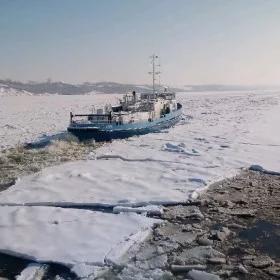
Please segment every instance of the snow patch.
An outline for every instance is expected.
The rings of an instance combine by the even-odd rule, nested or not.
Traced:
[[[189,151],[188,152],[184,143],[177,144],[173,143],[165,143],[162,148],[163,151],[173,152],[178,153],[182,153],[191,156],[198,156],[200,155],[198,151],[196,149],[192,149]]]
[[[205,180],[200,178],[189,178],[189,181],[195,183],[199,184],[200,185],[206,186],[207,184]]]

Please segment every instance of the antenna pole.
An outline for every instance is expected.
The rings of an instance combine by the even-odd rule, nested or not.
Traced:
[[[158,75],[158,83],[160,89],[161,86],[161,74],[162,72],[160,70],[161,65],[159,61],[159,64],[157,65],[159,69],[158,73],[157,71]]]
[[[153,87],[153,95],[155,92],[155,60],[156,56],[154,54],[152,57],[152,73]]]
[[[152,64],[152,72],[149,72],[149,74],[152,74],[152,80],[153,94],[155,94],[156,88],[155,90],[156,75],[160,75],[160,72],[158,71],[156,71],[156,66],[160,66],[155,64],[156,63],[156,59],[158,59],[158,56],[154,54],[151,56],[152,62],[151,60]]]

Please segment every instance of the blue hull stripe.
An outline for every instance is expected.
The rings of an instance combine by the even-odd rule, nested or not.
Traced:
[[[120,125],[113,124],[109,124],[98,127],[95,127],[95,125],[85,124],[79,124],[75,126],[72,125],[68,127],[68,131],[75,135],[81,140],[94,139],[97,141],[109,141],[113,139],[123,138],[127,138],[136,135],[141,135],[149,133],[158,131],[162,129],[167,128],[177,123],[181,118],[182,112],[181,108],[176,111],[167,114],[163,117],[150,122],[149,121],[132,123]]]

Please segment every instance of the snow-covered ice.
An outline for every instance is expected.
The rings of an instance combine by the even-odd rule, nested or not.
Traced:
[[[19,203],[46,202],[57,202],[107,204],[111,205],[126,204],[134,204],[148,202],[168,202],[186,200],[189,194],[222,177],[235,174],[240,167],[245,167],[254,163],[263,165],[271,170],[279,168],[279,138],[279,130],[275,129],[279,123],[279,94],[275,93],[231,93],[223,94],[219,93],[195,94],[182,94],[178,97],[183,103],[185,112],[188,116],[177,126],[161,133],[150,134],[125,140],[119,140],[106,144],[102,148],[98,149],[95,156],[98,160],[70,163],[61,166],[45,169],[41,173],[24,178],[13,187],[0,195],[1,202]],[[97,99],[97,103],[103,101],[104,96],[98,95],[90,98]],[[81,105],[86,101],[88,107],[88,97],[79,97]],[[77,97],[67,96],[63,98],[78,102]],[[59,99],[58,104],[62,104],[62,96],[54,96]],[[66,126],[67,122],[63,119],[57,122],[62,123]],[[56,108],[60,115],[63,111]],[[11,122],[12,127],[16,124]],[[52,96],[46,97],[52,99]]]
[[[104,251],[108,251],[117,244],[120,251],[125,252],[130,243],[119,243],[113,237],[108,240],[106,250],[97,251],[90,255],[81,242],[91,245],[95,242],[89,237],[96,236],[96,240],[113,236],[110,225],[114,226],[121,219],[131,219],[131,217],[142,217],[147,222],[149,219],[133,213],[118,214],[89,213],[85,210],[59,209],[50,206],[78,204],[114,206],[115,212],[124,212],[137,211],[130,206],[142,206],[181,202],[195,196],[209,184],[225,177],[235,175],[242,168],[257,164],[269,170],[280,171],[280,130],[278,129],[280,121],[280,92],[206,92],[178,94],[178,98],[183,104],[185,116],[181,122],[174,127],[160,132],[106,143],[89,156],[90,160],[73,162],[54,167],[49,167],[38,173],[22,178],[12,187],[0,194],[0,203],[10,205],[28,203],[41,211],[37,214],[29,208],[17,206],[12,207],[1,206],[1,223],[10,217],[11,225],[0,232],[0,249],[4,250],[8,246],[12,246],[15,253],[24,253],[17,245],[24,246],[25,253],[37,258],[44,256],[45,245],[37,243],[35,249],[28,236],[18,232],[16,216],[13,211],[23,212],[21,222],[23,226],[31,221],[35,231],[33,236],[36,240],[36,231],[41,232],[41,227],[49,230],[56,227],[52,224],[47,225],[39,221],[48,215],[49,211],[62,211],[63,220],[71,211],[71,218],[79,214],[80,220],[73,224],[74,229],[70,231],[60,223],[59,233],[69,234],[69,243],[74,242],[72,247],[63,254],[68,239],[56,238],[62,241],[60,249],[61,253],[56,255],[55,261],[67,264],[74,258],[81,257],[82,266],[76,267],[79,274],[88,269],[86,262],[95,264],[104,258]],[[110,95],[92,96],[45,96],[34,101],[37,97],[28,96],[29,101],[23,100],[31,106],[19,105],[23,97],[1,97],[0,108],[0,137],[2,146],[34,139],[43,133],[65,129],[68,123],[69,110],[80,111],[91,102],[108,103],[107,98],[116,98]],[[143,233],[126,221],[130,226],[121,233],[120,238],[132,231],[137,240],[141,240]],[[81,228],[80,236],[87,235],[84,239],[71,239],[73,232]],[[22,245],[12,239],[17,233],[27,244]],[[90,215],[94,221],[91,228],[88,222]],[[70,255],[77,249],[77,256]],[[9,237],[9,232],[16,234]],[[140,208],[139,212],[147,212]],[[110,260],[114,260],[112,252]],[[136,216],[125,216],[129,214]]]
[[[46,205],[51,203],[57,205],[81,204],[111,206],[121,205],[132,206],[139,206],[148,204],[169,204],[173,202],[185,200],[188,198],[189,189],[185,187],[186,181],[185,176],[169,168],[170,163],[160,164],[156,162],[136,161],[129,162],[118,159],[108,160],[96,160],[72,162],[58,166],[45,169],[37,174],[25,177],[0,195],[0,204],[7,204],[18,203],[16,204],[30,203],[33,205]]]
[[[184,201],[209,184],[225,177],[234,175],[243,167],[248,167],[253,164],[259,164],[270,170],[280,170],[280,133],[278,128],[280,121],[280,93],[260,93],[256,94],[248,93],[217,93],[199,94],[193,95],[189,94],[180,94],[179,98],[183,104],[186,116],[178,125],[167,130],[125,140],[118,140],[108,143],[97,149],[91,160],[68,163],[55,167],[47,168],[40,173],[23,178],[8,190],[0,194],[0,203],[29,203],[33,204],[82,203],[101,205],[114,205],[139,206],[149,204],[160,204]]]
[[[81,274],[87,264],[87,272],[90,265],[93,269],[96,265],[102,265],[106,261],[114,262],[119,260],[128,248],[132,246],[147,236],[152,225],[161,221],[148,218],[144,216],[131,213],[121,214],[117,215],[86,210],[70,209],[64,209],[56,207],[1,207],[0,224],[1,230],[0,237],[0,251],[14,255],[24,257],[41,262],[54,262],[61,263]]]

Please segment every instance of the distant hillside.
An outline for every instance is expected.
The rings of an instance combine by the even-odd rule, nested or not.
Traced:
[[[0,80],[0,93],[2,90],[2,96],[6,90],[7,91],[27,92],[35,95],[38,94],[53,94],[74,95],[78,94],[99,93],[125,93],[134,90],[138,92],[152,92],[152,87],[148,85],[123,84],[119,83],[111,82],[84,83],[75,85],[62,82],[47,82],[33,83],[35,82],[26,83],[8,80]],[[176,91],[180,91],[180,89],[173,88],[170,90]]]
[[[84,83],[82,84],[72,84],[61,82],[29,82],[25,83],[16,81],[8,80],[0,80],[0,96],[7,95],[16,95],[29,94],[33,95],[40,94],[54,94],[71,95],[95,93],[124,93],[135,90],[137,92],[151,92],[153,88],[149,85],[144,85],[126,84],[111,82]],[[272,86],[250,86],[228,85],[214,85],[186,85],[182,87],[172,88],[168,88],[172,91],[179,92],[190,92],[213,91],[240,91],[257,90],[280,89],[280,87]]]
[[[239,91],[258,90],[279,90],[280,88],[280,86],[257,86],[251,85],[253,86],[237,85],[230,85],[212,84],[209,84],[205,85],[186,85],[183,87],[185,92],[194,91],[200,92],[207,91]]]

